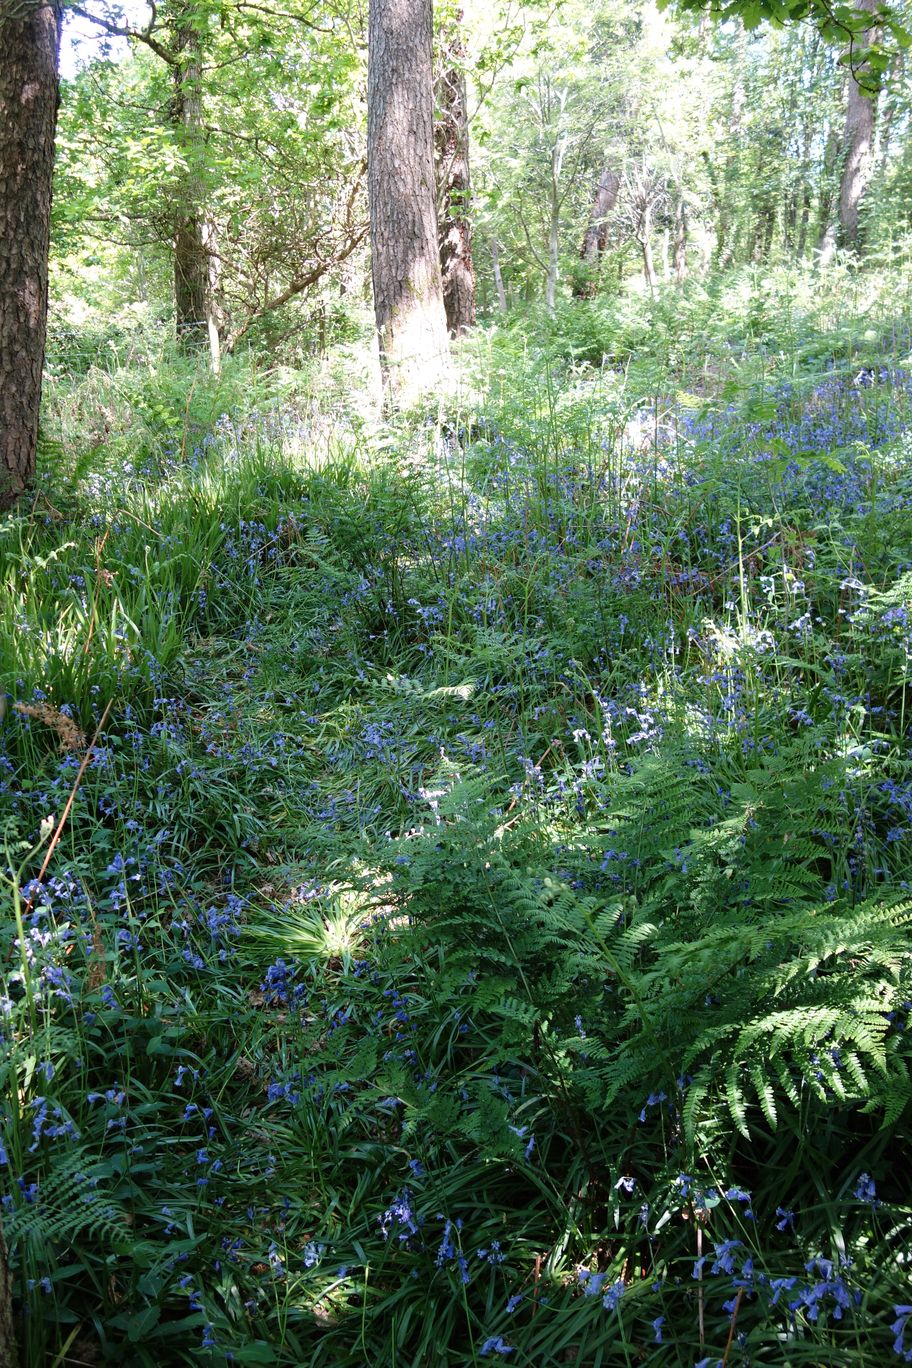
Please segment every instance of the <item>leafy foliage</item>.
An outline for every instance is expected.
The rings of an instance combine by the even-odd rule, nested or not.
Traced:
[[[519,1363],[715,1363],[731,1350],[754,1361],[886,1363],[905,1322],[910,1073],[908,618],[907,334],[895,290],[853,322],[851,281],[836,303],[788,283],[789,307],[741,274],[705,294],[558,311],[533,355],[519,326],[470,343],[465,365],[492,382],[484,400],[433,425],[367,430],[350,406],[323,412],[281,376],[261,387],[239,357],[181,407],[189,363],[75,368],[56,410],[68,428],[33,507],[3,523],[0,647],[10,688],[1,731],[7,920],[3,927],[3,1214],[29,1361],[462,1364],[502,1356]],[[103,394],[127,396],[137,423],[100,447],[70,439]],[[46,870],[47,841],[75,795]]]

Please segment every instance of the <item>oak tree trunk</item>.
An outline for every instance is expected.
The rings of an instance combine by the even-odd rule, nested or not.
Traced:
[[[476,318],[476,286],[472,250],[470,214],[469,131],[465,73],[462,64],[466,53],[458,25],[461,19],[460,14],[447,43],[445,68],[437,82],[438,114],[435,130],[437,163],[438,231],[443,294],[448,330],[451,336],[457,337],[474,325]]]
[[[607,166],[602,172],[595,192],[587,226],[580,249],[579,255],[586,269],[574,286],[574,295],[579,298],[592,297],[596,293],[598,270],[608,239],[608,218],[616,206],[620,189],[620,178]]]
[[[202,124],[202,34],[194,24],[191,6],[185,5],[175,27],[174,50],[172,116],[186,163],[186,168],[175,224],[174,251],[174,293],[177,343],[182,350],[190,352],[208,347],[213,368],[217,372],[220,362],[219,330],[213,298],[209,244],[211,225],[206,221],[204,173],[205,141]]]
[[[442,289],[435,201],[431,0],[369,0],[368,29],[368,183],[373,290],[384,390],[391,405],[408,404],[441,383],[447,372],[448,336]]]
[[[839,235],[842,246],[853,248],[857,246],[859,237],[859,211],[872,169],[872,150],[876,109],[876,95],[863,84],[871,78],[866,66],[848,72],[848,95],[844,141],[845,155],[839,192]],[[877,0],[855,0],[859,9],[871,14],[877,7]],[[871,42],[871,33],[869,29],[861,37],[861,43],[865,46]]]
[[[35,0],[34,4],[20,7],[16,17],[0,18],[0,507],[9,507],[30,483],[34,477],[46,334],[51,197],[58,96],[58,68],[61,16],[56,4]]]

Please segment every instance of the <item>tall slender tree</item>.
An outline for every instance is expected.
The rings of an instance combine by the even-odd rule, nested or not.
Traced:
[[[202,107],[203,51],[203,28],[205,16],[196,12],[192,3],[185,0],[176,7],[173,22],[173,85],[172,118],[186,164],[180,200],[174,228],[174,287],[176,334],[179,346],[185,350],[195,350],[208,345],[213,369],[218,371],[220,362],[220,346],[213,230],[205,211],[205,185],[204,178],[205,142]]]
[[[844,143],[845,159],[843,164],[839,193],[839,232],[842,246],[856,248],[859,240],[860,208],[871,174],[877,96],[867,63],[858,61],[858,45],[856,41],[850,54]],[[876,13],[879,0],[856,0],[856,8],[866,14]],[[866,48],[872,35],[870,27],[860,35],[860,46]]]
[[[54,0],[25,0],[0,9],[0,507],[8,507],[24,490],[34,477],[46,333],[51,196],[58,95],[58,72],[61,12]]]
[[[465,44],[461,32],[462,15],[461,10],[443,33],[441,41],[442,70],[436,82],[437,100],[437,118],[435,126],[435,142],[437,162],[438,223],[443,294],[448,328],[451,336],[458,336],[475,323],[476,313],[470,208],[469,127],[465,70]]]
[[[108,13],[107,0],[85,7],[76,1],[72,11],[108,32],[145,45],[169,69],[172,91],[169,114],[175,141],[182,157],[184,167],[172,221],[175,328],[178,347],[188,352],[209,346],[212,368],[217,371],[220,364],[222,320],[218,297],[218,257],[215,249],[214,228],[206,207],[206,136],[203,117],[204,52],[209,10],[197,0],[174,0],[160,11],[154,5],[147,27],[138,28],[123,24]]]
[[[436,217],[431,0],[370,0],[368,19],[368,182],[373,293],[385,393],[392,404],[407,404],[439,385],[448,371],[448,335],[443,296]]]

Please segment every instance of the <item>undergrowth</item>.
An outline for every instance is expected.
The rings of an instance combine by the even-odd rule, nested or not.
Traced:
[[[616,332],[580,310],[534,352],[510,333],[476,339],[473,365],[493,378],[487,399],[435,423],[375,432],[291,408],[285,391],[245,417],[228,379],[198,428],[150,412],[141,458],[124,464],[127,436],[79,451],[68,437],[36,502],[0,527],[4,872],[2,1204],[27,1362],[350,1364],[877,1364],[912,1355],[908,1279],[909,1052],[912,787],[908,755],[912,501],[904,425],[912,388],[906,323],[841,320],[839,330],[753,296],[729,308],[718,296],[716,330],[686,364],[642,335],[625,363]]]

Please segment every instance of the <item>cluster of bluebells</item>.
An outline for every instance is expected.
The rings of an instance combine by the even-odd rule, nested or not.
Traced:
[[[86,1144],[140,1174],[175,1153],[178,1197],[155,1208],[178,1306],[194,1315],[194,1350],[216,1348],[225,1323],[216,1293],[224,1269],[258,1268],[265,1287],[322,1271],[328,1246],[314,1235],[289,1243],[290,1198],[231,1209],[228,1174],[272,1193],[292,1108],[358,1107],[362,1081],[339,1078],[325,1059],[368,1030],[383,1041],[381,1065],[430,1095],[439,1078],[420,1056],[427,1005],[405,980],[386,987],[366,957],[353,964],[352,981],[375,991],[362,1020],[353,1002],[334,1001],[300,962],[282,956],[253,968],[242,959],[247,901],[234,890],[234,866],[196,881],[193,851],[228,829],[254,858],[270,835],[265,802],[300,813],[303,841],[340,843],[407,825],[442,827],[440,761],[506,780],[504,805],[598,815],[601,844],[591,869],[562,868],[561,881],[601,894],[627,894],[644,878],[639,848],[612,813],[612,785],[644,756],[661,755],[686,699],[693,783],[716,787],[716,759],[771,754],[792,735],[817,739],[822,764],[852,719],[887,728],[896,718],[853,657],[876,646],[893,681],[912,655],[911,610],[871,591],[892,567],[862,564],[851,537],[829,562],[807,538],[789,545],[735,519],[702,452],[719,451],[743,475],[773,479],[780,507],[836,509],[845,524],[909,507],[907,490],[876,479],[876,457],[898,438],[897,406],[878,396],[912,390],[905,370],[847,378],[833,375],[804,397],[785,387],[772,396],[774,416],[748,423],[735,406],[681,418],[675,442],[655,432],[619,462],[587,463],[565,453],[545,469],[534,447],[487,430],[484,497],[473,490],[399,534],[373,512],[356,515],[355,554],[315,580],[313,618],[284,649],[282,683],[263,689],[256,661],[270,643],[256,600],[283,570],[294,572],[302,530],[316,514],[307,495],[276,521],[255,513],[221,522],[219,552],[192,591],[162,590],[160,609],[175,622],[215,623],[236,609],[235,644],[244,660],[202,713],[170,669],[125,627],[113,645],[117,688],[138,695],[95,749],[73,806],[73,831],[92,830],[93,847],[21,886],[25,934],[12,936],[2,1009],[5,1046],[33,1006],[55,1024],[108,1032],[122,1058],[103,1071],[82,1057],[39,1061],[18,1125],[22,1172],[12,1172],[13,1143],[0,1142],[5,1214],[40,1205],[44,1172]],[[206,1001],[210,983],[240,972],[259,1026],[309,1029],[315,1064],[256,1067],[245,1098],[263,1153],[251,1158],[203,1063],[170,1063],[170,1035],[131,1062],[128,1033],[144,1030],[150,1011],[134,981],[165,963],[176,994],[168,1023],[191,1059],[200,1031],[179,995]],[[757,1266],[750,1242],[757,1223],[751,1194],[739,1186],[707,1188],[682,1173],[674,1192],[713,1232],[689,1272],[727,1318],[743,1298],[804,1326],[851,1316],[862,1299],[848,1263],[816,1254],[775,1278]],[[466,1290],[512,1276],[510,1228],[472,1236],[470,1219],[434,1210],[423,1160],[407,1159],[408,1184],[373,1207],[372,1236],[429,1279],[444,1274]],[[831,896],[858,896],[912,831],[912,787],[899,768],[865,786],[859,753],[830,797],[841,824],[820,817],[819,850],[847,858]],[[18,714],[0,740],[0,802],[21,835],[35,840],[48,813],[61,811],[80,768],[76,753],[51,758],[33,775],[22,766],[37,727]],[[480,1069],[457,1099],[469,1111],[481,1092],[507,1108],[512,1165],[540,1163],[535,1134],[520,1121],[514,1078]],[[613,1328],[633,1299],[594,1259],[562,1291]],[[397,642],[423,676],[398,712],[387,711],[371,672]],[[226,459],[254,432],[298,440],[279,418],[226,421],[187,458],[202,469],[214,444]],[[684,1078],[636,1101],[645,1140],[678,1126]],[[457,647],[477,662],[480,694],[427,705]],[[527,1290],[507,1294],[503,1311],[518,1333],[485,1335],[480,1357],[518,1357]],[[611,1185],[641,1240],[651,1214],[632,1175],[622,1172]],[[694,881],[698,843],[684,837],[664,851],[661,876]],[[817,651],[820,689],[793,672],[787,689],[777,682],[783,655]],[[62,565],[51,582],[89,611],[90,575]],[[369,1114],[370,1130],[402,1131],[406,1104],[387,1096]],[[894,1306],[894,1353],[912,1363],[910,1306]],[[873,1177],[859,1173],[851,1195],[867,1220],[881,1208]],[[360,695],[334,735],[323,736],[335,693]],[[597,1048],[599,1021],[575,1019],[582,1063]],[[772,1224],[785,1243],[797,1233],[801,1213],[781,1205]],[[452,1027],[460,1047],[476,1044],[470,1020],[454,1009]],[[183,1248],[209,1223],[220,1232],[205,1254]],[[783,723],[775,735],[754,707],[759,690]],[[180,540],[154,524],[161,557],[181,554]],[[650,1320],[654,1344],[673,1340],[666,1311]],[[80,1200],[99,1201],[97,1178],[75,1175]],[[907,1029],[908,1002],[889,1014],[893,1039]],[[841,1068],[835,1043],[821,1043],[821,1066]],[[97,517],[115,549],[125,524]],[[59,1285],[44,1275],[26,1289],[46,1296]],[[115,487],[106,476],[92,496],[110,501]],[[251,697],[273,721],[250,721]],[[243,1303],[249,1318],[261,1314],[256,1292]],[[139,588],[143,571],[132,565],[121,576]],[[750,570],[744,599],[738,581],[742,560]],[[45,698],[17,680],[17,697]],[[807,457],[839,450],[839,463]],[[161,469],[182,467],[177,451]]]

